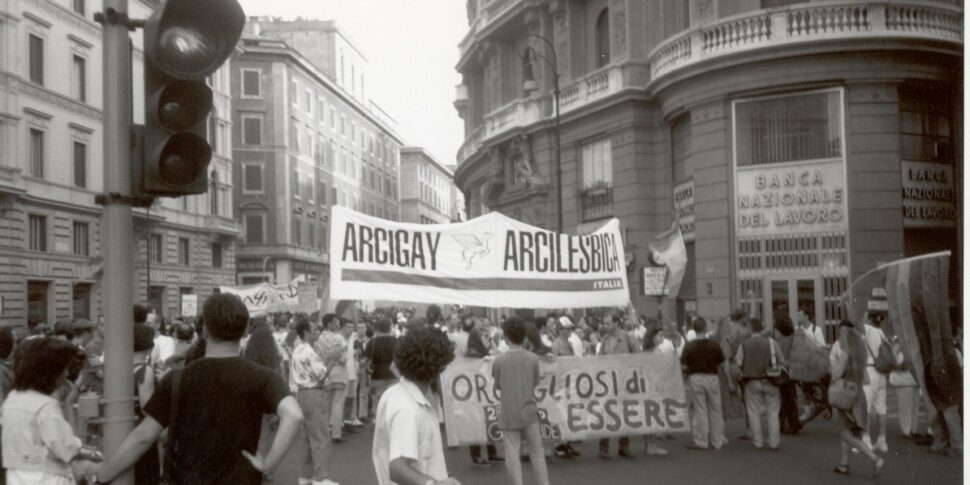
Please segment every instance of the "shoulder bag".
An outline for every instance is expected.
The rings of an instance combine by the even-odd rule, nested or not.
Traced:
[[[840,377],[836,378],[828,388],[827,397],[829,405],[834,408],[845,411],[850,411],[858,395],[859,389],[859,384],[844,377],[848,372],[848,362]],[[844,349],[846,359],[852,359]]]
[[[766,374],[767,378],[771,384],[779,387],[787,384],[790,380],[789,370],[784,366],[778,364],[775,347],[776,345],[774,339],[769,337],[768,340],[770,351],[770,358],[771,360],[769,369],[767,369]]]

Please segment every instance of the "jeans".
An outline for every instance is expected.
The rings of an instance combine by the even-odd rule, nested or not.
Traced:
[[[711,447],[718,449],[725,443],[724,430],[724,423],[721,405],[720,385],[716,374],[691,374],[687,380],[687,385],[690,390],[691,400],[690,404],[691,426],[694,443],[697,447],[704,448]]]
[[[767,424],[768,444],[769,448],[777,448],[780,441],[780,424],[779,420],[780,402],[780,392],[778,387],[763,379],[754,379],[747,382],[745,386],[745,399],[748,421],[753,435],[752,439],[755,447],[760,449],[764,444],[764,437],[762,433],[761,415],[766,415]]]
[[[349,412],[348,421],[358,421],[358,409],[357,411],[358,395],[359,389],[357,379],[348,381],[346,400],[349,401]],[[339,417],[343,420],[343,414]]]
[[[331,437],[338,440],[342,438],[343,419],[345,402],[348,390],[347,384],[333,384],[326,389],[327,403],[330,410],[329,422]]]
[[[780,418],[781,428],[791,433],[797,433],[801,426],[797,402],[797,395],[796,382],[790,381],[779,388],[781,401],[780,414]]]
[[[304,415],[301,438],[304,443],[303,466],[302,464],[301,478],[310,478],[316,481],[322,481],[328,478],[327,470],[332,449],[329,428],[329,410],[326,395],[332,396],[332,392],[317,389],[299,390],[296,398]]]
[[[540,485],[548,485],[549,481],[539,423],[537,421],[523,428],[510,430],[502,430],[505,449],[506,468],[511,485],[523,485],[520,455],[523,437],[527,442],[527,449],[536,483]]]
[[[358,419],[363,418],[370,418],[371,415],[370,410],[370,377],[365,373],[361,373],[358,379],[358,394],[354,417]]]

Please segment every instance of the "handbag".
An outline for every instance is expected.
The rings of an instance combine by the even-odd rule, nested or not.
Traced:
[[[858,383],[844,378],[838,378],[829,386],[828,393],[828,401],[830,406],[839,410],[850,411],[858,395],[859,389]]]
[[[888,374],[897,368],[896,359],[889,342],[883,337],[878,353],[874,358],[874,366],[879,373],[884,374]]]
[[[769,338],[769,343],[771,364],[766,373],[768,381],[772,384],[779,387],[787,384],[790,380],[789,372],[786,367],[778,365],[775,348],[776,346],[774,339]]]

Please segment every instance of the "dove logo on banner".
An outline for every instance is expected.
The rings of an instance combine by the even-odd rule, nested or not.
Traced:
[[[497,213],[492,213],[462,223],[434,225],[393,222],[365,215],[336,205],[332,209],[331,256],[331,299],[367,299],[456,304],[491,307],[548,308],[571,308],[597,306],[625,306],[630,300],[619,221],[614,218],[593,234],[578,236],[561,234],[525,224]]]

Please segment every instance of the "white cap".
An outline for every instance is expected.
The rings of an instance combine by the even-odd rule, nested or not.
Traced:
[[[561,316],[559,319],[560,324],[565,328],[572,328],[573,324],[570,319],[566,316]]]

